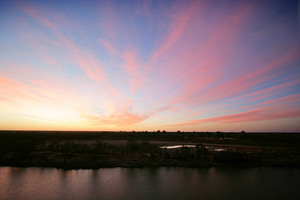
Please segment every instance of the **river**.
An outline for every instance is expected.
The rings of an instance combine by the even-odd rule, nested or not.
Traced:
[[[152,168],[107,168],[96,170],[66,170],[51,168],[24,168],[0,167],[0,200],[15,200],[19,199],[38,200],[43,199],[47,200],[68,199],[76,200],[83,199],[133,200],[148,199],[162,200],[173,199],[182,199],[186,200],[193,199],[220,199],[224,200],[243,199],[270,199],[274,200],[279,199],[299,199],[300,193],[300,169],[290,168],[203,168],[199,169],[195,168],[176,168],[172,167]]]

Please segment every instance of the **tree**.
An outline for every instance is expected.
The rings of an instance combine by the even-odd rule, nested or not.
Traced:
[[[196,154],[197,158],[201,159],[205,159],[207,154],[208,154],[208,151],[206,147],[202,144],[197,144],[196,147]]]

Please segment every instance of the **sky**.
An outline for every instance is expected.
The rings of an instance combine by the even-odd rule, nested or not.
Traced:
[[[281,0],[247,1],[240,0],[174,1],[145,0],[129,1],[68,1],[64,0],[50,1],[20,1],[0,0],[0,130],[81,130],[104,131],[152,131],[156,130],[177,131],[225,131],[300,132],[300,51],[298,1]]]

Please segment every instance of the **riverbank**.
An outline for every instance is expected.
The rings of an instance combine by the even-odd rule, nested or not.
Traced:
[[[296,168],[300,169],[300,167],[297,163],[297,165],[293,164],[279,163],[273,162],[275,163],[257,164],[251,164],[231,165],[227,164],[209,163],[202,164],[198,163],[195,164],[194,162],[190,163],[186,163],[174,162],[160,165],[154,164],[133,163],[123,163],[123,162],[118,164],[112,163],[101,163],[101,165],[90,164],[82,163],[78,163],[75,165],[70,165],[71,163],[67,164],[63,163],[40,163],[36,164],[20,163],[13,163],[8,165],[0,165],[0,167],[18,167],[25,168],[32,167],[53,168],[69,170],[90,169],[113,168],[119,168],[117,167],[126,168],[153,168],[170,167],[174,167],[197,168],[209,168],[213,167],[230,168],[242,168],[265,167],[273,167]]]
[[[69,169],[92,169],[116,167],[160,167],[171,166],[207,168],[212,167],[259,167],[263,166],[284,167],[300,167],[300,149],[297,134],[292,134],[293,142],[287,143],[286,135],[282,134],[273,136],[269,134],[263,135],[259,135],[261,140],[257,141],[257,134],[252,134],[244,135],[240,133],[232,133],[228,134],[218,133],[140,133],[89,133],[74,133],[58,132],[60,133],[19,132],[15,133],[9,132],[0,132],[0,166],[37,167],[49,167]],[[269,142],[264,141],[268,138]],[[177,137],[176,141],[173,136]]]
[[[289,167],[300,168],[300,161],[293,161],[286,159],[280,159],[252,160],[253,161],[248,160],[241,162],[235,162],[227,163],[218,161],[200,160],[196,158],[192,159],[181,159],[154,157],[149,157],[141,155],[127,155],[123,156],[119,155],[112,156],[102,155],[66,154],[58,154],[52,155],[37,154],[24,157],[12,156],[8,158],[1,157],[0,166],[23,167],[46,167],[68,169],[88,169],[111,168],[115,167],[132,168],[157,167],[180,167],[199,168],[222,167],[236,167],[240,168],[255,167]]]

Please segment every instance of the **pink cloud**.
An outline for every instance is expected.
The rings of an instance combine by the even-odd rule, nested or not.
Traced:
[[[283,97],[276,99],[269,100],[264,102],[252,105],[240,107],[239,110],[242,109],[254,107],[265,105],[276,104],[280,104],[294,102],[300,102],[300,94],[294,94],[292,95],[291,95]]]
[[[99,30],[104,33],[105,37],[109,39],[115,38],[117,34],[120,30],[123,25],[119,19],[116,12],[112,1],[107,1],[103,2],[99,2],[99,21],[98,19],[99,26]],[[124,31],[123,34],[125,34]]]
[[[199,2],[195,1],[192,4],[187,7],[183,8],[179,15],[174,15],[173,17],[175,18],[172,23],[170,32],[167,36],[165,41],[163,43],[159,48],[159,49],[155,51],[153,55],[152,60],[155,60],[162,55],[169,49],[180,39],[184,32],[187,26],[189,21],[193,15],[195,11],[201,12],[201,9],[199,9]],[[178,7],[178,4],[173,7]]]
[[[292,89],[296,86],[300,84],[300,80],[296,80],[282,84],[271,87],[263,90],[252,93],[252,95],[257,96],[248,99],[246,100],[250,102],[255,101],[264,98],[269,97],[273,95],[280,94],[280,93],[288,91]]]
[[[41,80],[32,78],[31,80],[27,81],[19,81],[6,77],[0,77],[0,85],[1,95],[12,102],[18,103],[26,106],[26,102],[30,105],[37,103],[46,103],[55,104],[60,102],[64,102],[66,98],[72,99],[74,103],[75,101],[77,104],[80,100],[79,96],[77,96],[69,85],[64,81],[60,79],[52,77],[48,79],[55,80],[56,84],[54,84],[48,80]],[[27,70],[31,70],[28,67]]]
[[[22,87],[23,86],[22,84],[11,79],[6,77],[1,77],[0,75],[0,86],[3,87],[18,88]]]
[[[47,26],[53,30],[56,34],[62,46],[67,48],[71,54],[72,58],[77,61],[77,62],[83,71],[93,80],[97,82],[101,82],[104,78],[105,80],[105,75],[101,68],[99,67],[100,63],[91,53],[82,52],[78,47],[59,30],[57,26],[48,19],[42,16],[42,13],[39,8],[34,7],[33,5],[26,4],[20,3],[22,4],[18,4],[19,9],[31,16],[46,26]],[[35,41],[35,45],[36,45],[38,50],[40,50],[46,54],[46,50],[45,49],[40,43],[36,42]],[[51,63],[56,63],[51,59],[49,59],[49,55],[45,56],[42,56]]]
[[[195,41],[194,43],[200,46],[193,51],[185,51],[184,48],[185,41],[179,41],[180,37],[176,42],[180,42],[180,47],[172,42],[172,47],[166,48],[169,50],[164,52],[164,57],[171,58],[169,63],[164,63],[164,67],[158,71],[166,75],[166,81],[164,81],[164,87],[169,88],[176,84],[179,85],[176,93],[166,92],[164,97],[159,99],[165,100],[169,99],[167,105],[177,105],[182,108],[207,103],[211,105],[214,101],[221,100],[225,98],[232,98],[240,95],[244,95],[258,85],[270,80],[281,74],[280,70],[285,66],[299,59],[298,47],[294,48],[290,46],[285,46],[279,50],[277,49],[261,59],[254,60],[253,63],[246,64],[245,69],[255,69],[252,71],[241,71],[242,76],[226,81],[222,80],[222,71],[225,71],[228,64],[228,58],[237,51],[234,44],[243,39],[243,32],[244,24],[253,19],[252,13],[255,8],[251,4],[247,4],[238,7],[214,29],[211,32],[205,40],[201,41]],[[279,92],[275,90],[285,88],[298,83],[289,83],[264,91],[265,92]],[[194,30],[186,24],[186,31],[190,33]],[[283,52],[283,49],[290,49],[281,55],[277,52]],[[263,95],[262,91],[252,95]],[[274,60],[274,52],[278,58]],[[185,38],[188,42],[188,34]],[[271,61],[265,62],[271,59]]]
[[[86,119],[91,125],[96,126],[107,126],[107,125],[111,126],[115,126],[124,127],[133,125],[141,122],[147,119],[148,117],[144,115],[138,115],[128,112],[124,112],[122,113],[114,113],[104,117],[89,115],[82,115],[82,118]]]
[[[134,94],[140,86],[142,84],[142,80],[140,75],[139,72],[139,65],[140,65],[135,52],[131,50],[132,51],[126,51],[122,56],[123,60],[124,58],[125,63],[123,66],[124,70],[126,71],[129,76],[129,80],[131,87],[131,93]]]
[[[149,23],[151,28],[153,28],[154,23],[153,18],[153,16],[150,11],[151,10],[151,6],[152,0],[143,0],[138,2],[139,4],[137,7],[136,12],[135,10],[136,15],[141,16],[147,18],[147,19]]]
[[[125,69],[127,72],[128,73],[134,76],[137,76],[138,74],[138,62],[136,57],[136,53],[133,51],[128,51],[124,53],[123,56],[122,56],[125,61],[126,65],[125,63]]]
[[[32,37],[32,35],[24,33],[24,38],[25,36],[27,43],[28,41],[28,47],[34,51],[36,55],[40,58],[46,63],[50,65],[50,66],[59,70],[62,70],[62,68],[59,62],[53,58],[45,46],[35,38]],[[48,39],[47,41],[49,41]]]
[[[170,100],[171,104],[185,103],[190,102],[194,99],[202,99],[204,95],[201,91],[212,86],[220,80],[220,76],[223,70],[225,69],[231,54],[236,50],[234,44],[238,42],[242,37],[241,30],[245,21],[247,21],[253,8],[251,5],[242,5],[244,6],[237,7],[234,12],[218,24],[210,33],[205,40],[195,41],[196,42],[189,41],[190,45],[194,43],[199,44],[194,51],[185,51],[184,49],[177,55],[172,54],[169,56],[174,58],[172,62],[167,65],[167,69],[164,71],[170,71],[174,74],[172,82],[176,82],[180,81],[184,84],[179,95],[177,95]],[[191,34],[193,31],[193,25],[186,28]],[[189,36],[188,34],[184,40],[188,40]],[[180,49],[183,47],[179,46],[176,48]],[[196,37],[190,37],[194,39]]]
[[[229,123],[233,123],[251,121],[269,120],[276,119],[299,117],[300,117],[300,109],[296,107],[293,107],[289,109],[284,108],[278,109],[278,107],[268,106],[270,107],[267,107],[256,109],[249,111],[241,113],[212,118],[201,120],[203,122],[212,122]]]
[[[104,40],[100,40],[99,43],[104,46],[107,51],[107,53],[108,51],[110,55],[115,55],[119,54],[118,50],[109,42]]]
[[[205,94],[197,98],[193,99],[193,102],[207,102],[225,98],[232,97],[245,94],[252,87],[259,84],[267,81],[275,77],[276,77],[276,73],[271,73],[271,71],[278,68],[283,67],[284,64],[288,64],[297,60],[300,56],[300,51],[297,51],[298,48],[293,48],[288,52],[280,57],[262,66],[258,69],[251,72],[238,78],[234,79],[222,84],[219,84],[213,88],[209,89]]]
[[[278,119],[291,118],[300,117],[300,110],[299,106],[292,106],[286,105],[281,107],[275,106],[267,106],[260,108],[256,108],[249,111],[234,114],[224,115],[222,116],[203,119],[195,120],[190,120],[186,122],[168,125],[169,127],[186,126],[193,125],[197,125],[205,123],[236,123],[247,122],[256,121],[269,120]]]
[[[285,91],[292,86],[295,86],[300,84],[300,80],[295,79],[300,75],[296,74],[296,76],[294,75],[288,78],[293,81],[286,82],[276,85],[263,89],[253,92],[239,96],[232,100],[245,99],[246,97],[247,101],[252,101],[260,99],[276,94],[280,93],[283,89]],[[289,81],[287,80],[286,80],[284,81]]]
[[[5,99],[10,101],[7,102],[20,104],[20,100],[24,100],[37,101],[38,99],[37,95],[35,95],[29,92],[28,90],[29,90],[27,86],[20,82],[19,82],[7,77],[0,77],[0,90],[1,92],[0,96],[1,96]]]
[[[87,50],[81,48],[74,43],[71,38],[67,37],[61,32],[59,28],[60,26],[59,22],[53,23],[48,19],[44,13],[40,11],[42,9],[29,4],[19,4],[18,8],[45,26],[51,29],[56,37],[60,48],[67,51],[69,55],[71,60],[75,62],[91,81],[95,83],[94,88],[96,88],[96,91],[100,91],[105,90],[105,94],[100,96],[95,99],[99,101],[99,104],[106,105],[111,105],[113,113],[115,109],[121,109],[117,102],[121,101],[123,102],[128,102],[128,98],[117,88],[112,85],[106,74],[101,67],[102,63],[94,54]],[[46,101],[53,97],[55,98],[59,95],[66,93],[66,91],[57,91],[51,92],[46,87],[45,90],[41,88],[30,87],[26,89],[28,89],[36,91],[38,95],[33,95],[39,98],[43,98],[43,102],[50,102]],[[39,55],[42,55],[42,58],[47,61],[51,64],[53,64],[52,60],[48,54],[46,50],[40,43],[36,42],[33,46],[37,51]],[[131,55],[124,55],[129,65],[126,66],[130,73],[132,73],[135,66],[132,65],[134,61]],[[117,52],[110,43],[104,42],[103,44],[112,54]],[[86,112],[86,110],[89,110],[89,105],[77,105],[80,107],[80,112]],[[128,119],[134,121],[134,115],[124,114],[120,114],[120,118],[127,116]],[[118,121],[117,119],[119,115],[112,115],[110,120]],[[138,83],[134,83],[134,79],[132,83],[133,87],[137,87]],[[22,97],[27,98],[25,97],[33,94],[30,91],[29,93]],[[64,21],[62,14],[60,17],[60,21]],[[44,40],[51,41],[47,38],[44,38]],[[98,95],[93,94],[92,93],[93,97]],[[92,86],[88,86],[88,88],[94,87]],[[81,99],[75,97],[73,99]],[[132,74],[135,76],[137,74]],[[42,97],[38,96],[42,95]]]
[[[39,21],[46,26],[50,28],[55,29],[58,27],[47,18],[41,15],[44,13],[40,11],[42,10],[36,6],[37,5],[21,2],[22,1],[18,1],[16,4],[18,8],[24,12],[25,13],[31,16]]]

